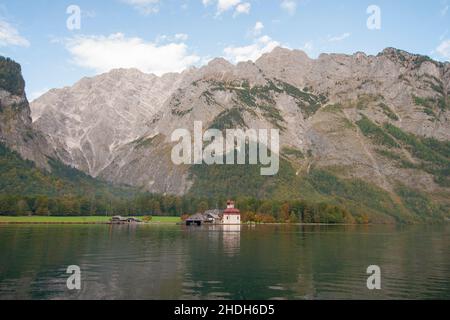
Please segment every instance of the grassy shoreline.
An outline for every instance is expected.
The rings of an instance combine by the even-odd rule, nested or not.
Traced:
[[[94,225],[109,224],[111,217],[103,216],[76,216],[68,217],[46,216],[0,216],[0,225],[24,225],[28,224],[33,225],[74,225]],[[148,224],[162,224],[175,225],[183,222],[180,217],[174,217],[154,216]],[[245,225],[288,225],[288,223],[246,223]],[[290,224],[291,225],[349,225],[347,224],[329,224],[313,223],[309,224],[295,223]]]
[[[83,225],[109,224],[111,217],[103,216],[75,216],[69,217],[47,216],[0,216],[0,225],[19,224],[27,225],[25,224],[60,225]],[[358,226],[358,224],[338,224],[316,223],[258,223],[260,224],[252,223],[245,223],[242,225],[289,225],[316,226]],[[148,224],[153,225],[163,224],[170,225],[174,225],[182,223],[181,217],[154,216]],[[365,224],[365,226],[372,225],[374,224]],[[445,222],[450,223],[450,219]],[[360,225],[364,227],[364,224]]]
[[[111,217],[101,216],[92,216],[84,217],[82,216],[68,217],[40,216],[0,216],[0,224],[109,224]],[[159,217],[155,216],[149,223],[152,224],[173,224],[180,223],[181,219],[178,217]]]

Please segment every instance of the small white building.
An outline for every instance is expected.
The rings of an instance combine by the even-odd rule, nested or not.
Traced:
[[[235,204],[234,201],[229,200],[227,203],[227,209],[224,210],[222,217],[222,224],[230,225],[234,225],[241,224],[241,215],[239,210],[235,208]]]

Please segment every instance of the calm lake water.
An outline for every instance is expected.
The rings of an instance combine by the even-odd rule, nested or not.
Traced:
[[[31,225],[0,226],[0,299],[377,299],[450,299],[450,224],[438,226],[410,226],[406,227],[380,226],[362,227],[336,226],[249,226],[188,228],[181,226],[135,226],[81,225],[77,226]],[[382,291],[369,291],[366,286],[366,270],[369,265],[379,265],[382,271]],[[82,272],[82,290],[75,292],[69,291],[66,286],[68,265],[79,265]]]

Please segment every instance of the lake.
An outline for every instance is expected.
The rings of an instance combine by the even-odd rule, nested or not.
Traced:
[[[234,299],[450,299],[450,224],[434,226],[297,226],[280,225],[205,227],[189,227],[169,225],[0,225],[0,299]],[[65,272],[69,265],[78,265],[81,269],[81,291],[68,291],[66,284],[69,275]],[[382,290],[367,290],[367,267],[375,264],[381,268]]]

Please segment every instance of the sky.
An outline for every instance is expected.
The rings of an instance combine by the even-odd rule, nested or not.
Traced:
[[[144,0],[0,0],[0,55],[12,58],[22,65],[28,99],[32,100],[50,89],[72,85],[83,77],[96,75],[117,68],[137,68],[142,71],[159,75],[169,72],[178,72],[194,66],[199,67],[216,57],[223,57],[234,63],[256,59],[278,46],[305,51],[311,58],[316,58],[322,53],[341,53],[352,54],[359,51],[375,55],[387,47],[394,47],[414,53],[426,55],[440,61],[450,61],[450,0],[369,0]]]

